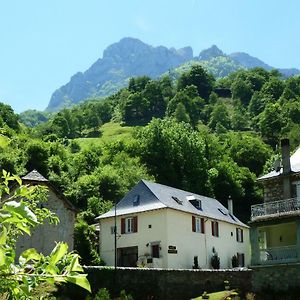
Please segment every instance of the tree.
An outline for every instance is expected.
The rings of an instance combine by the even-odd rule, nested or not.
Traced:
[[[278,103],[272,104],[271,103],[266,106],[265,110],[261,113],[260,118],[259,124],[262,136],[275,148],[279,138],[283,124],[283,120],[280,106]]]
[[[248,133],[234,132],[229,132],[226,136],[225,146],[227,150],[230,157],[241,167],[246,167],[252,172],[258,175],[262,174],[265,163],[270,156],[272,152],[270,147],[263,142],[260,137]]]
[[[246,106],[248,105],[251,98],[254,92],[254,91],[250,82],[246,80],[240,79],[242,78],[237,78],[232,84],[231,86],[232,96],[233,99],[240,99],[241,102]]]
[[[269,81],[264,84],[261,90],[262,94],[271,96],[273,99],[278,100],[282,94],[284,90],[284,82],[278,78],[272,77]]]
[[[204,99],[200,98],[198,95],[197,88],[193,85],[189,85],[191,86],[188,86],[184,89],[177,92],[175,96],[169,101],[167,108],[167,116],[175,116],[176,118],[175,114],[176,110],[178,110],[178,104],[180,104],[181,103],[184,107],[188,118],[186,119],[190,119],[190,123],[194,128],[196,126],[200,118],[200,113],[203,108],[205,103]],[[182,112],[183,107],[179,108]]]
[[[205,155],[205,145],[203,140],[200,135],[187,124],[182,122],[180,124],[173,119],[167,119],[162,120],[154,119],[147,126],[142,128],[138,135],[138,141],[140,148],[140,154],[142,162],[144,162],[158,182],[202,194],[207,194],[210,189],[208,179],[207,168],[208,164]]]
[[[18,117],[10,106],[0,102],[0,117],[8,127],[16,131],[19,131],[20,127],[18,121]]]
[[[208,126],[212,129],[215,130],[218,124],[222,125],[225,129],[229,129],[231,121],[230,120],[228,111],[226,106],[223,102],[219,102],[219,103],[215,105],[211,114],[210,119]]]
[[[182,74],[179,78],[177,84],[177,89],[180,90],[184,89],[188,86],[192,85],[196,86],[198,92],[198,96],[206,100],[208,100],[210,94],[213,88],[214,82],[215,80],[213,76],[206,72],[202,66],[198,65],[193,65],[190,71]]]
[[[186,111],[186,109],[183,103],[179,102],[177,105],[176,109],[174,113],[174,116],[177,121],[180,122],[190,123],[190,118]]]
[[[58,221],[57,217],[48,210],[44,208],[39,208],[38,203],[45,200],[45,192],[44,188],[37,186],[27,187],[22,185],[20,178],[11,175],[4,170],[0,186],[0,293],[7,299],[32,299],[32,290],[37,287],[40,283],[45,282],[52,284],[56,282],[59,283],[69,282],[74,283],[90,291],[90,286],[79,262],[79,257],[76,253],[67,253],[68,248],[67,244],[61,242],[57,244],[49,256],[45,256],[32,248],[25,250],[16,261],[15,249],[17,239],[20,234],[30,234],[31,229],[40,224],[46,219],[51,223]],[[19,184],[14,193],[9,190],[9,184],[15,181]]]

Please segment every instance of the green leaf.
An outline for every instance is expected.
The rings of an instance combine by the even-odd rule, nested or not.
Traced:
[[[0,246],[0,266],[2,266],[6,264],[5,249],[2,248],[4,247]]]
[[[58,243],[52,251],[50,255],[50,261],[49,261],[51,265],[56,265],[57,262],[66,254],[68,249],[68,245],[65,243],[61,242],[59,243]]]
[[[6,227],[2,225],[1,228],[2,226],[0,234],[0,245],[4,245],[6,244],[7,236],[7,229]]]
[[[19,263],[22,265],[23,265],[29,261],[32,260],[36,261],[40,261],[41,257],[42,256],[38,253],[37,253],[36,249],[32,248],[26,250],[20,255],[19,259]]]
[[[3,207],[3,209],[13,214],[17,214],[19,215],[31,223],[37,223],[37,219],[36,216],[24,203],[15,201],[9,201],[8,203],[7,201]]]
[[[70,272],[84,272],[83,268],[82,267],[79,262],[79,256],[75,254],[71,262],[70,267]]]
[[[84,274],[77,274],[79,275],[67,276],[67,281],[82,287],[90,292],[91,292],[91,288],[89,282],[86,277],[88,275]]]

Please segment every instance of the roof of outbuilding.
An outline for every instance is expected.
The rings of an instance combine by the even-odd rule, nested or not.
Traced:
[[[294,173],[299,173],[300,171],[300,148],[298,148],[294,154],[290,157],[291,171]],[[259,180],[265,180],[277,177],[283,174],[283,170],[281,167],[279,171],[274,170],[265,175],[262,176],[257,179]]]
[[[117,204],[116,211],[118,216],[165,208],[169,208],[201,216],[223,221],[237,225],[248,227],[234,216],[229,213],[227,208],[223,206],[220,202],[215,199],[196,194],[160,184],[144,180],[142,180]],[[98,217],[97,219],[109,218],[114,216],[114,206],[110,211]],[[202,209],[198,209],[189,201],[190,197],[201,201],[201,205]],[[138,196],[139,198],[139,205],[134,205],[133,200]]]
[[[24,183],[31,183],[29,182],[36,184],[44,184],[48,186],[63,202],[67,207],[75,212],[76,212],[80,211],[63,195],[63,193],[59,190],[47,179],[36,170],[33,170],[29,172],[29,173],[22,177],[21,178]]]
[[[33,170],[21,178],[24,182],[24,180],[27,181],[25,180],[31,181],[48,182],[49,180],[47,179],[36,170]]]

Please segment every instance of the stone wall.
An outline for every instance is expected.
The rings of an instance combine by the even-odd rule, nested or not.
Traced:
[[[252,267],[253,269],[252,283],[254,291],[264,291],[262,290],[277,292],[281,292],[285,293],[292,290],[300,290],[300,263],[295,263],[293,264],[282,264],[267,266],[262,266]]]
[[[266,202],[282,200],[284,199],[283,177],[277,177],[275,178],[263,181],[264,193],[264,201]],[[300,175],[298,174],[294,174],[290,175],[290,182],[291,186],[294,181],[300,181]],[[291,198],[295,196],[294,194],[293,196],[292,187],[291,189]]]
[[[97,267],[87,267],[88,277],[94,293],[104,287],[108,289],[112,295],[119,295],[120,291],[124,290],[132,295],[134,299],[170,299],[174,300],[178,299],[183,300],[199,296],[205,291],[215,291],[224,290],[224,281],[228,280],[232,288],[237,288],[242,291],[251,291],[252,270],[174,270],[152,269],[130,268],[118,268],[116,272],[113,268]],[[61,291],[65,298],[68,290],[69,299],[86,299],[82,289],[68,286]]]
[[[267,202],[282,200],[283,198],[283,184],[282,179],[277,179],[277,178],[273,180],[268,180],[263,183],[264,187],[264,201]]]
[[[48,209],[52,212],[56,214],[60,221],[57,225],[53,224],[50,224],[46,221],[42,224],[34,228],[31,233],[31,236],[23,235],[18,238],[16,250],[17,257],[25,250],[30,248],[34,248],[38,251],[46,255],[49,255],[55,246],[57,241],[58,242],[62,241],[67,243],[69,247],[69,251],[73,250],[73,241],[75,218],[75,212],[67,207],[66,206],[62,199],[60,199],[54,191],[50,188],[48,191],[48,201],[41,203],[42,206]]]

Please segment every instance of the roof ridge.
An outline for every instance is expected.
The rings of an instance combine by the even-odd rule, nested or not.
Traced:
[[[176,190],[182,192],[184,192],[188,194],[195,195],[209,199],[214,200],[220,202],[217,199],[203,195],[198,194],[190,191],[188,191],[174,187],[173,187],[159,183],[146,180],[142,179],[141,181],[145,182],[143,183],[148,183],[157,185],[162,186],[169,189]],[[150,189],[149,186],[148,188]],[[155,196],[157,197],[156,194]]]

